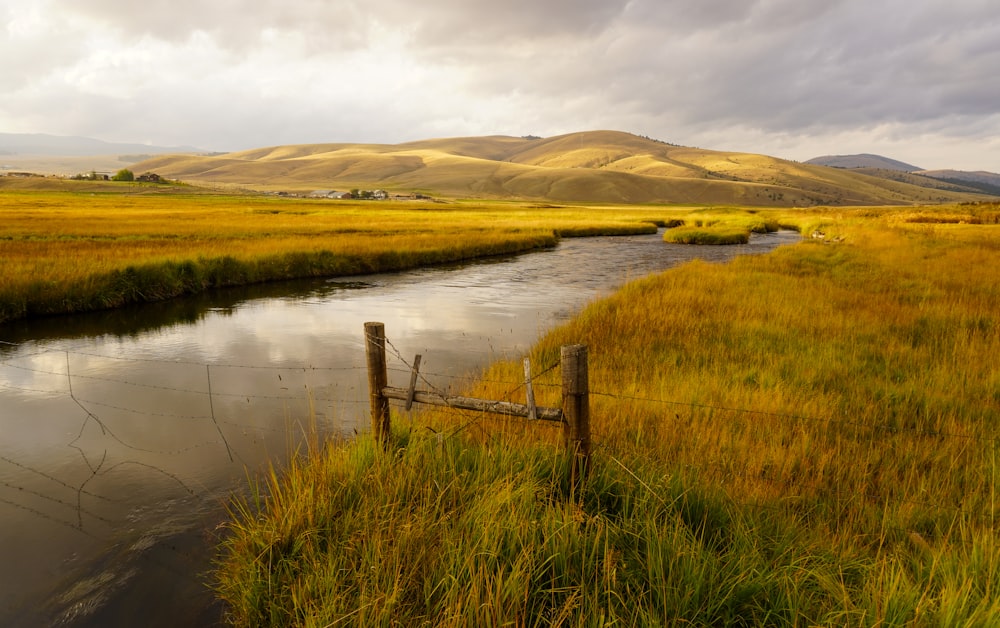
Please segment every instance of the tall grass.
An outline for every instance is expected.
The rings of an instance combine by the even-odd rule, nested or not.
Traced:
[[[670,243],[711,245],[746,244],[749,240],[751,233],[766,233],[778,231],[781,226],[778,220],[756,210],[750,211],[727,207],[694,210],[680,218],[664,233],[664,240]]]
[[[670,476],[640,456],[606,459],[577,493],[566,484],[568,459],[560,450],[532,444],[512,449],[502,436],[471,444],[460,439],[397,433],[395,455],[380,453],[369,438],[315,453],[309,467],[296,462],[280,477],[274,475],[234,512],[235,524],[223,548],[229,558],[220,566],[218,592],[230,603],[231,623],[250,626],[409,625],[461,626],[502,625],[544,626],[561,625],[790,625],[810,617],[827,617],[835,624],[865,612],[843,613],[838,599],[845,585],[844,565],[834,553],[799,534],[775,516],[747,516],[719,496],[679,476]],[[848,567],[861,572],[871,567],[859,562]]]
[[[774,214],[773,219],[841,236],[837,244],[811,241],[722,265],[697,262],[628,284],[545,336],[530,353],[534,364],[555,364],[561,344],[588,344],[594,452],[591,474],[581,487],[569,487],[559,429],[481,417],[478,429],[457,430],[454,418],[433,414],[416,419],[435,430],[398,431],[393,454],[377,453],[368,438],[329,447],[257,486],[254,499],[237,503],[220,559],[217,591],[230,605],[235,625],[742,625],[815,626],[991,625],[1000,614],[1000,550],[997,533],[997,434],[1000,411],[1000,285],[997,281],[1000,234],[996,226],[901,220],[899,211],[861,209]],[[501,399],[522,377],[521,364],[497,362],[468,394]],[[540,405],[559,405],[556,371],[536,382]]]
[[[184,195],[154,196],[91,195],[45,192],[7,192],[0,195],[0,266],[0,321],[35,315],[101,309],[136,302],[164,299],[213,287],[294,278],[379,272],[552,246],[560,236],[651,232],[669,209],[615,210],[576,207],[536,208],[510,204],[453,204],[304,201],[241,196]]]

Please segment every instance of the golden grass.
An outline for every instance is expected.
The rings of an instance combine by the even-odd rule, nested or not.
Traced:
[[[576,492],[566,484],[561,429],[521,421],[430,412],[416,419],[446,438],[399,430],[393,456],[379,456],[368,439],[319,451],[238,507],[218,575],[220,594],[232,604],[234,623],[380,623],[592,625],[595,617],[625,625],[989,625],[1000,612],[996,445],[1000,404],[1000,285],[996,282],[1000,234],[997,226],[907,221],[905,213],[877,208],[767,214],[766,219],[825,231],[839,242],[813,240],[723,265],[697,262],[631,283],[545,336],[530,353],[537,371],[557,363],[561,344],[589,345],[594,452],[590,477]],[[495,363],[468,394],[520,401],[521,362]],[[558,368],[535,379],[539,404],[559,406]],[[929,216],[971,215],[980,219],[995,207],[921,208]],[[710,219],[745,219],[730,210]]]
[[[1000,230],[994,226],[909,223],[882,209],[875,218],[827,217],[821,222],[844,239],[836,244],[812,241],[762,257],[741,258],[724,266],[696,263],[627,285],[616,296],[589,307],[572,323],[550,334],[533,353],[541,364],[551,363],[560,344],[584,342],[592,347],[592,386],[611,395],[594,397],[596,439],[605,443],[639,443],[671,466],[692,469],[704,482],[724,488],[742,502],[782,500],[789,494],[848,509],[853,515],[828,531],[838,542],[851,543],[879,532],[866,517],[880,513],[881,523],[938,537],[950,535],[954,520],[977,530],[997,516],[992,458],[1000,409],[1000,372],[992,356],[1000,355]],[[515,378],[518,364],[498,365],[485,379]]]
[[[639,233],[656,229],[651,221],[662,221],[671,211],[660,209],[600,209],[581,207],[534,207],[511,203],[344,202],[277,199],[255,196],[183,195],[86,194],[9,191],[0,195],[0,258],[4,271],[0,281],[0,321],[27,315],[98,309],[135,301],[162,299],[215,286],[300,277],[361,274],[519,251],[555,244],[556,237],[600,233]]]
[[[679,147],[621,132],[596,131],[539,139],[499,137],[437,139],[396,145],[326,144],[274,147],[218,156],[173,156],[157,158],[135,166],[181,180],[246,185],[257,189],[380,188],[409,192],[417,190],[450,197],[536,199],[563,202],[722,204],[731,203],[755,206],[810,206],[820,204],[904,204],[973,200],[982,196],[930,189],[848,171],[796,163],[765,156]]]
[[[761,217],[805,230],[822,229],[838,242],[813,240],[723,265],[694,262],[629,284],[545,336],[530,352],[537,372],[557,364],[561,345],[588,344],[594,453],[587,483],[569,487],[559,427],[433,410],[415,419],[434,431],[396,429],[393,455],[379,455],[370,439],[328,447],[257,490],[254,503],[238,502],[220,565],[218,591],[231,605],[233,623],[499,625],[730,625],[829,626],[991,625],[1000,612],[996,447],[1000,414],[1000,272],[1000,226],[909,220],[898,210],[854,208],[841,211],[773,212]],[[521,361],[495,363],[467,394],[523,402]],[[560,405],[557,368],[535,378],[535,391],[540,405]],[[969,215],[982,221],[996,207],[920,208],[920,216]],[[732,209],[710,219],[743,219]]]

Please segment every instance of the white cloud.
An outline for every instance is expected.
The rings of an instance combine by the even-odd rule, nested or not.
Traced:
[[[293,142],[332,141],[398,142],[432,136],[501,133],[547,135],[594,128],[613,128],[710,148],[756,150],[787,147],[779,156],[797,157],[814,145],[822,153],[846,152],[845,137],[866,153],[889,149],[922,154],[932,152],[931,141],[942,148],[929,165],[1000,170],[996,144],[1000,82],[993,77],[1000,62],[1000,19],[990,0],[955,0],[946,4],[891,0],[833,0],[819,4],[788,0],[561,0],[555,1],[429,0],[420,4],[398,0],[217,0],[150,0],[146,2],[45,0],[29,4],[0,0],[5,25],[0,54],[21,61],[0,67],[0,128],[6,131],[32,131],[232,149]],[[947,155],[960,163],[939,163]]]

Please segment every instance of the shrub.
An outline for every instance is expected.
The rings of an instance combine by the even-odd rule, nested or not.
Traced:
[[[112,176],[113,181],[127,182],[131,182],[135,180],[134,174],[131,170],[127,169],[121,169]]]

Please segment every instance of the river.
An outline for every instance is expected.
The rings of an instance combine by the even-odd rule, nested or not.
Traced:
[[[270,463],[281,464],[313,428],[322,437],[364,430],[369,425],[363,334],[364,321],[383,321],[390,346],[390,385],[406,386],[409,378],[400,359],[422,354],[421,369],[436,387],[455,389],[494,359],[520,356],[544,332],[628,280],[696,258],[722,262],[740,254],[763,253],[800,238],[794,231],[754,236],[746,246],[701,247],[667,244],[657,235],[565,239],[551,250],[401,273],[251,286],[97,314],[55,317],[0,325],[0,464],[0,626],[218,626],[222,613],[207,585],[214,547],[230,496]]]

